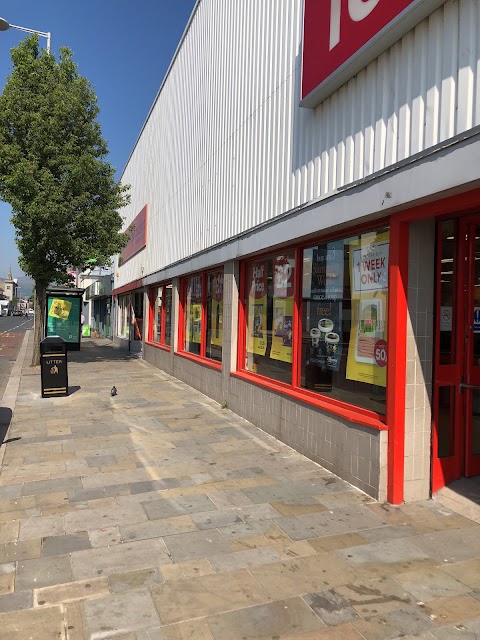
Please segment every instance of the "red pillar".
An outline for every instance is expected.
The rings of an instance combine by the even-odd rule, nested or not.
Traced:
[[[387,501],[393,504],[399,504],[403,502],[404,494],[404,470],[405,424],[406,367],[407,325],[408,302],[407,298],[408,286],[409,226],[407,222],[401,222],[393,216],[390,223],[389,293],[388,336],[387,393],[388,456]]]

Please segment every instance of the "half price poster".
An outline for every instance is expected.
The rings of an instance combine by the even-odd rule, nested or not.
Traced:
[[[294,309],[294,267],[287,257],[280,256],[276,258],[274,262],[274,287],[273,310],[273,319],[272,342],[270,353],[270,358],[290,363],[292,362],[293,317]]]
[[[267,344],[267,287],[268,267],[266,261],[259,261],[251,264],[249,268],[248,280],[250,284],[248,306],[248,322],[247,351],[254,354],[261,355],[265,355]]]

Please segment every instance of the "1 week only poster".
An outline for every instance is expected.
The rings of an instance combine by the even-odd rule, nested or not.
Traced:
[[[351,330],[346,373],[346,378],[379,386],[386,387],[387,337],[389,232],[377,234],[365,234],[358,240],[350,244],[350,269],[352,308]]]

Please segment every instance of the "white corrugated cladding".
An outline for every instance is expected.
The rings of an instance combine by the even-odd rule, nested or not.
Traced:
[[[198,252],[287,211],[373,173],[480,124],[480,0],[450,0],[314,110],[299,108],[301,70],[302,0],[201,0],[123,175],[122,182],[132,184],[132,203],[123,213],[130,222],[146,203],[149,207],[147,249],[125,263],[115,284],[119,286],[141,276],[141,265],[145,275]]]

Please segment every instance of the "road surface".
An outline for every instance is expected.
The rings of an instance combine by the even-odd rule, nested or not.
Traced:
[[[16,316],[2,317],[0,319],[0,402],[2,398],[10,375],[10,373],[21,346],[26,330],[33,328],[33,315],[28,318]]]

